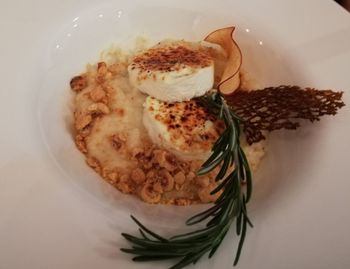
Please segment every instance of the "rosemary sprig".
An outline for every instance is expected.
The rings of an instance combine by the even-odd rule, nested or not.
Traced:
[[[207,220],[205,228],[200,229],[187,233],[173,236],[167,239],[150,230],[141,223],[135,217],[131,216],[138,226],[141,237],[137,237],[124,233],[121,235],[127,240],[132,243],[132,248],[122,248],[121,251],[135,255],[132,261],[152,261],[157,260],[180,259],[171,269],[180,269],[191,263],[196,263],[204,254],[209,253],[209,258],[211,258],[217,250],[234,221],[236,225],[236,233],[240,237],[236,254],[233,265],[236,265],[240,256],[245,238],[248,224],[252,228],[252,224],[247,215],[246,205],[251,197],[252,189],[252,177],[247,159],[240,145],[240,118],[229,108],[224,99],[218,92],[212,92],[198,99],[202,103],[214,114],[224,121],[226,127],[224,131],[213,146],[211,155],[198,171],[197,175],[203,175],[211,171],[217,166],[221,166],[216,178],[218,185],[211,193],[222,192],[212,207],[192,217],[186,221],[186,225],[194,225]]]

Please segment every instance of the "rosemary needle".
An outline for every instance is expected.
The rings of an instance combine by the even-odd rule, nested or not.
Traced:
[[[131,217],[139,227],[140,237],[133,236],[128,234],[122,233],[123,237],[132,244],[132,248],[122,248],[121,251],[135,255],[132,261],[149,261],[175,259],[179,260],[169,269],[180,269],[192,263],[196,263],[201,257],[207,253],[209,258],[214,255],[227,233],[232,223],[235,222],[236,230],[236,234],[240,237],[234,261],[235,266],[238,262],[246,236],[247,226],[253,227],[247,215],[246,205],[251,197],[252,189],[252,176],[246,156],[240,145],[240,119],[229,107],[220,93],[214,91],[197,99],[226,124],[224,131],[213,146],[211,156],[203,164],[197,173],[199,175],[204,175],[220,165],[220,170],[215,178],[219,185],[212,192],[212,194],[222,191],[222,192],[212,207],[188,219],[186,225],[194,225],[207,220],[205,228],[198,229],[184,234],[176,235],[167,239],[150,230],[134,217]]]

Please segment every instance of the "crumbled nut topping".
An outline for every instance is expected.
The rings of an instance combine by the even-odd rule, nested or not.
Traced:
[[[70,86],[73,91],[78,92],[82,90],[87,87],[88,83],[87,78],[85,76],[79,75],[74,77],[73,77],[70,82]]]

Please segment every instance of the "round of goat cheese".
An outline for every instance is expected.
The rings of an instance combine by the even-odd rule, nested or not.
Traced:
[[[172,42],[166,41],[157,45],[134,57],[128,67],[129,78],[132,85],[148,95],[165,102],[178,102],[190,100],[192,98],[204,95],[208,90],[212,89],[214,81],[214,61],[211,57],[207,47],[201,45],[201,43],[193,43],[182,41]]]
[[[161,101],[149,96],[146,99],[144,106],[143,123],[147,130],[150,137],[154,143],[170,151],[182,159],[193,160],[203,160],[209,157],[212,146],[218,138],[224,127],[223,122],[219,121],[216,117],[209,113],[198,101],[194,100],[173,103],[169,103]]]

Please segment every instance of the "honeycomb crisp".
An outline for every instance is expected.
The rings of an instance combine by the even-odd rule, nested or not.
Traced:
[[[318,121],[322,115],[335,115],[339,109],[345,105],[341,100],[343,92],[336,92],[329,90],[319,90],[311,88],[302,89],[296,86],[281,86],[277,87],[269,87],[261,90],[251,91],[236,91],[232,96],[228,97],[228,102],[236,113],[243,119],[243,129],[248,143],[250,144],[258,142],[264,139],[263,131],[270,131],[281,129],[297,129],[300,125],[297,119],[303,119],[312,121]]]

